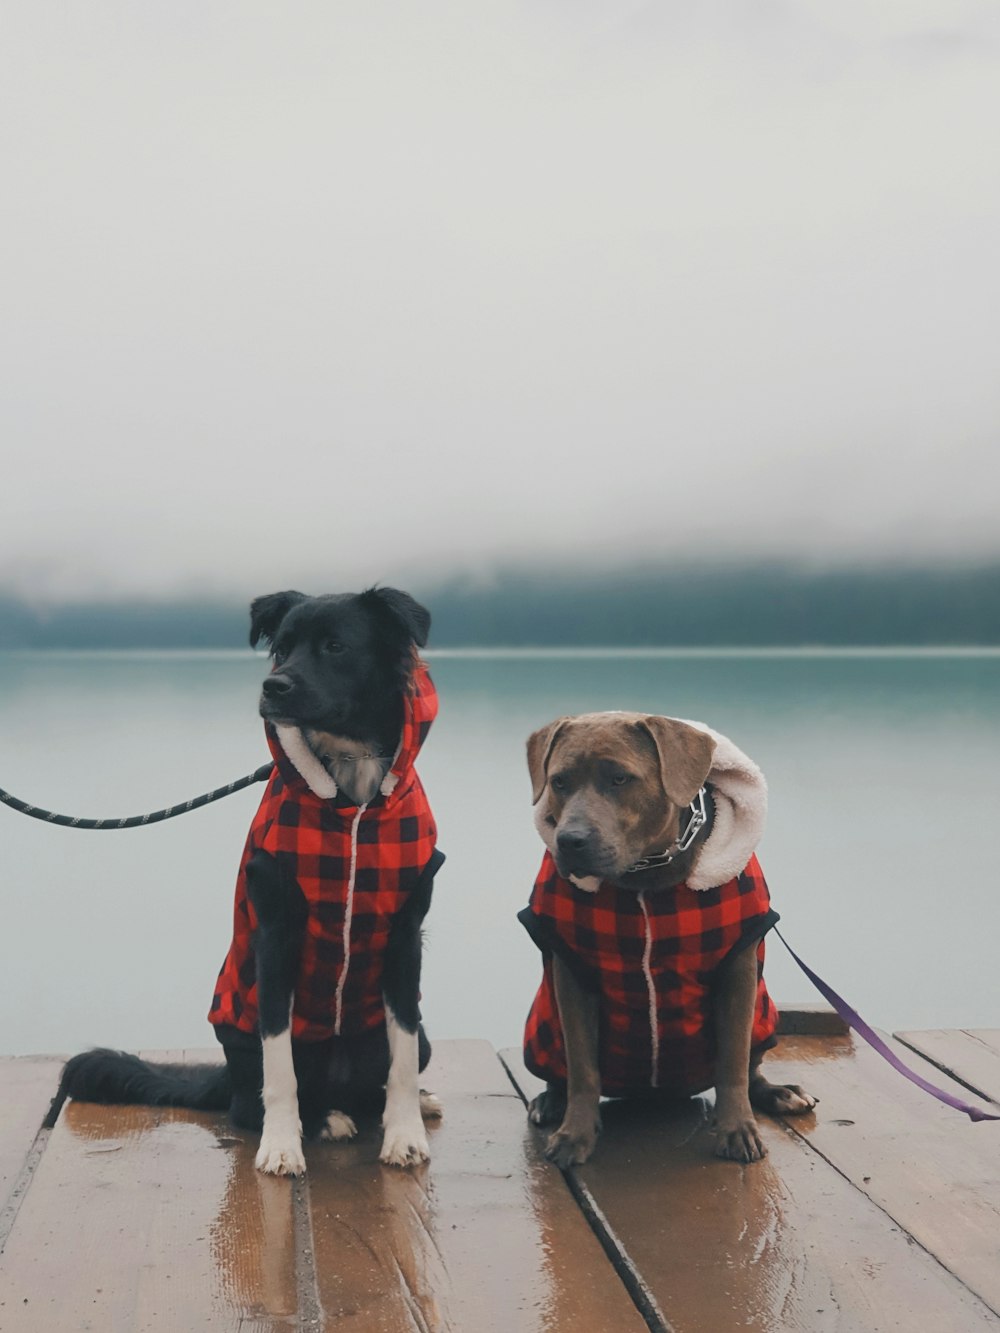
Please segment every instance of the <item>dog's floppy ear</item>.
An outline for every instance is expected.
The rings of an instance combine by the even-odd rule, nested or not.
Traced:
[[[406,592],[392,587],[373,587],[361,593],[361,600],[388,612],[405,632],[408,639],[421,648],[426,645],[431,625],[431,616],[429,611]]]
[[[262,637],[271,645],[281,622],[292,607],[307,599],[306,595],[293,589],[261,596],[253,600],[250,609],[251,623],[249,640],[250,646],[255,648]]]
[[[532,805],[537,804],[543,793],[546,781],[549,758],[556,739],[567,723],[573,719],[565,715],[533,733],[527,740],[527,758],[532,787]]]
[[[677,806],[685,806],[691,803],[707,778],[715,748],[715,740],[705,732],[680,721],[655,715],[648,715],[635,723],[637,728],[650,736],[655,744],[659,759],[661,781],[668,799]]]

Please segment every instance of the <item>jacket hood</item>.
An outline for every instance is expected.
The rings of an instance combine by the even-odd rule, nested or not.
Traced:
[[[405,779],[412,776],[416,759],[438,710],[438,696],[425,663],[418,659],[404,701],[404,718],[400,741],[391,765],[379,788],[385,806],[391,804],[394,794],[410,785]],[[336,782],[313,752],[299,726],[267,724],[265,728],[267,743],[276,766],[286,783],[291,786],[304,784],[315,796],[328,801],[339,794]]]
[[[706,781],[712,788],[715,810],[711,832],[686,882],[690,889],[705,890],[727,882],[742,872],[757,848],[765,828],[767,811],[767,784],[761,769],[727,737],[700,722],[688,721],[688,725],[708,734],[715,742],[716,747]]]

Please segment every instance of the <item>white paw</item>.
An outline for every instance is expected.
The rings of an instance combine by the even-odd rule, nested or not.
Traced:
[[[257,1169],[268,1174],[287,1175],[299,1175],[305,1173],[305,1162],[301,1145],[301,1128],[297,1115],[265,1115],[265,1121],[261,1137],[260,1147],[255,1160]]]
[[[421,1089],[419,1093],[420,1113],[424,1120],[441,1118],[443,1114],[443,1103],[432,1093]]]
[[[276,1140],[262,1140],[261,1146],[254,1161],[258,1170],[270,1174],[293,1176],[305,1174],[305,1162],[300,1142],[296,1141],[281,1142]]]
[[[342,1112],[333,1109],[329,1114],[319,1136],[321,1140],[334,1142],[348,1140],[354,1138],[357,1133],[357,1128],[353,1119]]]
[[[386,1123],[380,1160],[383,1164],[407,1167],[429,1160],[429,1148],[422,1121],[419,1117],[416,1121],[394,1121]]]

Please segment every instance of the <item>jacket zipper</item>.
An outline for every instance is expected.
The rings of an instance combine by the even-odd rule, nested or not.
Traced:
[[[351,931],[353,916],[353,903],[357,864],[357,837],[360,821],[367,808],[367,804],[358,808],[351,830],[351,853],[349,877],[347,889],[343,934],[343,949],[344,961],[336,990],[334,1031],[337,1036],[341,1035],[343,998],[350,962]]]
[[[642,910],[644,919],[645,943],[642,967],[647,986],[651,1045],[651,1087],[656,1088],[658,1084],[658,1023],[656,990],[651,968],[652,933],[650,920],[644,890],[638,894],[638,900]]]

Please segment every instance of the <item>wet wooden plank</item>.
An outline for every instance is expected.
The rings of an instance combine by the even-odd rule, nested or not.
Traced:
[[[196,1330],[256,1330],[261,1333],[294,1327],[297,1304],[290,1182],[262,1177],[253,1167],[255,1140],[233,1133],[222,1116],[134,1107],[106,1107],[71,1102],[65,1107],[37,1169],[0,1262],[0,1325],[6,1333],[52,1333],[141,1329],[156,1333]]]
[[[141,1050],[137,1053],[141,1059],[154,1063],[160,1063],[181,1064],[185,1063],[185,1051],[179,1048],[166,1050]]]
[[[1000,1029],[962,1030],[961,1029],[902,1032],[895,1034],[896,1038],[909,1048],[924,1056],[936,1066],[985,1098],[1000,1104]]]
[[[886,1214],[780,1123],[761,1117],[762,1132],[770,1154],[764,1162],[745,1166],[714,1159],[708,1100],[700,1098],[661,1107],[622,1103],[604,1103],[604,1132],[593,1161],[574,1173],[584,1196],[592,1199],[651,1290],[660,1311],[675,1333],[711,1333],[730,1328],[844,1333],[848,1330],[926,1329],[956,1333],[1000,1328],[1000,1319],[929,1255],[922,1252]],[[811,1059],[801,1082],[819,1084],[818,1069],[851,1058],[850,1040],[843,1038],[797,1038],[810,1044]],[[504,1052],[527,1096],[542,1086],[523,1070],[518,1053]]]
[[[800,1003],[793,1005],[779,1007],[778,1035],[799,1034],[821,1036],[845,1035],[849,1030],[848,1026],[830,1006],[824,1003]]]
[[[378,1165],[380,1135],[375,1125],[365,1125],[354,1143],[310,1145],[307,1152],[317,1283],[327,1329],[411,1333],[416,1329],[460,1333],[559,1333],[563,1330],[645,1330],[645,1326],[558,1173],[541,1160],[521,1102],[490,1045],[480,1041],[437,1042],[433,1060],[421,1081],[445,1102],[445,1119],[430,1131],[432,1162],[412,1172]]]
[[[17,1182],[57,1087],[62,1064],[61,1057],[11,1057],[0,1059],[0,1209],[4,1206]]]
[[[908,1082],[863,1042],[852,1037],[826,1040],[802,1037],[784,1040],[767,1061],[770,1076],[802,1083],[822,1099],[817,1115],[806,1120],[789,1122],[808,1143],[994,1311],[1000,1314],[1000,1122],[973,1123]],[[971,1095],[920,1056],[889,1040],[904,1060],[929,1081],[967,1100]],[[830,1040],[842,1048],[837,1059],[828,1058]]]
[[[219,1064],[225,1062],[221,1044],[206,1048],[190,1048],[163,1050],[144,1050],[139,1052],[140,1058],[155,1063],[174,1063],[191,1065]]]

